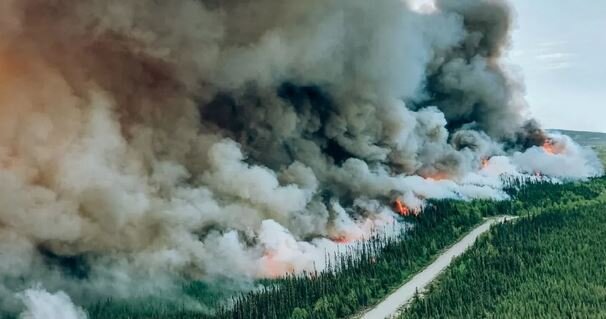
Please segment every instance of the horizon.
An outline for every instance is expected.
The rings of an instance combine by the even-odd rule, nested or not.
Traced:
[[[601,55],[606,49],[606,37],[602,34],[606,27],[606,21],[601,17],[606,10],[606,2],[581,3],[569,0],[560,1],[555,3],[544,0],[529,1],[521,0],[509,0],[516,12],[515,29],[512,35],[512,49],[508,57],[514,70],[518,69],[522,75],[526,89],[526,99],[530,108],[531,115],[539,121],[543,127],[554,129],[606,133],[606,124],[598,119],[606,118],[606,108],[603,104],[606,99],[606,93],[603,89],[603,83],[606,83],[606,67],[601,61]],[[570,21],[564,26],[561,21]]]

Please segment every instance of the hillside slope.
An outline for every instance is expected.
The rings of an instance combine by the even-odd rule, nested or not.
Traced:
[[[565,130],[551,129],[547,132],[554,133],[560,133],[569,136],[578,143],[584,146],[593,148],[598,154],[598,155],[606,167],[606,133],[594,132]]]
[[[551,133],[558,132],[562,134],[570,136],[574,140],[578,143],[585,146],[594,147],[606,147],[606,133],[595,132],[581,131],[562,130],[556,129],[550,129],[549,132]]]
[[[400,318],[453,318],[470,317],[523,318],[606,317],[606,264],[604,260],[606,253],[606,216],[603,211],[606,198],[602,196],[596,199],[576,201],[513,223],[497,226],[471,250],[451,266],[447,271],[430,289],[426,297],[416,300]]]

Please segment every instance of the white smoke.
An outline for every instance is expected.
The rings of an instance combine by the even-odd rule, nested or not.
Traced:
[[[273,1],[216,0],[140,1],[94,0],[84,2],[11,0],[0,3],[0,292],[0,309],[20,311],[14,293],[41,281],[47,289],[68,291],[80,305],[106,297],[125,298],[145,292],[176,291],[182,280],[230,277],[245,280],[323,267],[326,253],[367,237],[375,230],[388,231],[395,217],[389,206],[397,197],[412,209],[419,209],[427,198],[505,198],[500,174],[540,174],[582,179],[602,172],[593,155],[564,137],[553,137],[561,151],[551,155],[541,148],[545,135],[527,118],[522,85],[511,79],[498,57],[507,45],[512,10],[501,0],[462,1],[435,0],[431,10],[412,9],[410,3],[395,0]],[[63,295],[33,294],[49,300],[64,300]]]
[[[52,294],[40,288],[33,288],[27,290],[20,294],[18,296],[25,305],[26,309],[19,317],[21,319],[86,319],[87,317],[86,313],[80,308],[73,304],[69,296],[61,291]]]
[[[575,179],[581,177],[585,177],[598,176],[604,173],[597,155],[592,150],[582,147],[573,141],[570,137],[558,134],[551,134],[547,147],[533,147],[523,152],[518,152],[513,155],[513,161],[518,168],[520,172],[531,174],[541,174],[566,179]]]

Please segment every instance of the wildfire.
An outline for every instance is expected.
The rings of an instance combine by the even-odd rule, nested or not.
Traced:
[[[558,149],[557,149],[555,144],[554,144],[553,140],[549,139],[545,141],[543,145],[543,149],[549,154],[550,154],[554,155],[559,153]]]
[[[278,259],[276,253],[268,250],[262,258],[262,263],[263,267],[262,269],[264,277],[273,278],[277,278],[285,275],[291,273],[295,273],[295,268],[292,264],[282,261]]]
[[[482,168],[483,169],[487,168],[489,164],[489,159],[487,158],[483,158],[481,162]]]
[[[350,243],[354,241],[354,239],[350,238],[349,238],[346,236],[340,236],[332,239],[335,243],[342,244],[346,244]]]
[[[402,216],[410,216],[412,215],[417,216],[419,215],[419,211],[414,209],[412,210],[405,205],[400,199],[396,199],[394,203],[393,208],[395,212]]]
[[[438,181],[450,179],[450,176],[446,173],[440,172],[438,172],[436,173],[424,176],[425,178],[429,180]]]

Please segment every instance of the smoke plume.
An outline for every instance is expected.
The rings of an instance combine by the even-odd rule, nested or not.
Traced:
[[[27,310],[22,313],[19,318],[22,319],[86,319],[87,317],[86,313],[81,309],[73,305],[70,298],[63,292],[57,292],[56,294],[52,294],[40,288],[33,288],[27,290],[18,296],[22,299],[26,306]]]
[[[603,172],[590,154],[565,137],[556,137],[563,150],[552,153],[543,146],[550,141],[528,114],[523,85],[512,76],[500,58],[508,47],[513,12],[504,0],[439,0],[419,11],[401,0],[286,0],[70,1],[4,0],[0,6],[0,294],[0,308],[18,311],[23,303],[14,294],[40,281],[47,289],[67,291],[81,304],[110,296],[121,299],[148,291],[176,290],[182,280],[224,278],[247,280],[322,267],[325,254],[343,243],[361,239],[397,218],[388,206],[395,197],[418,209],[426,198],[505,198],[499,174],[546,174],[569,178],[583,178]],[[33,292],[25,295],[28,306],[35,305]]]

